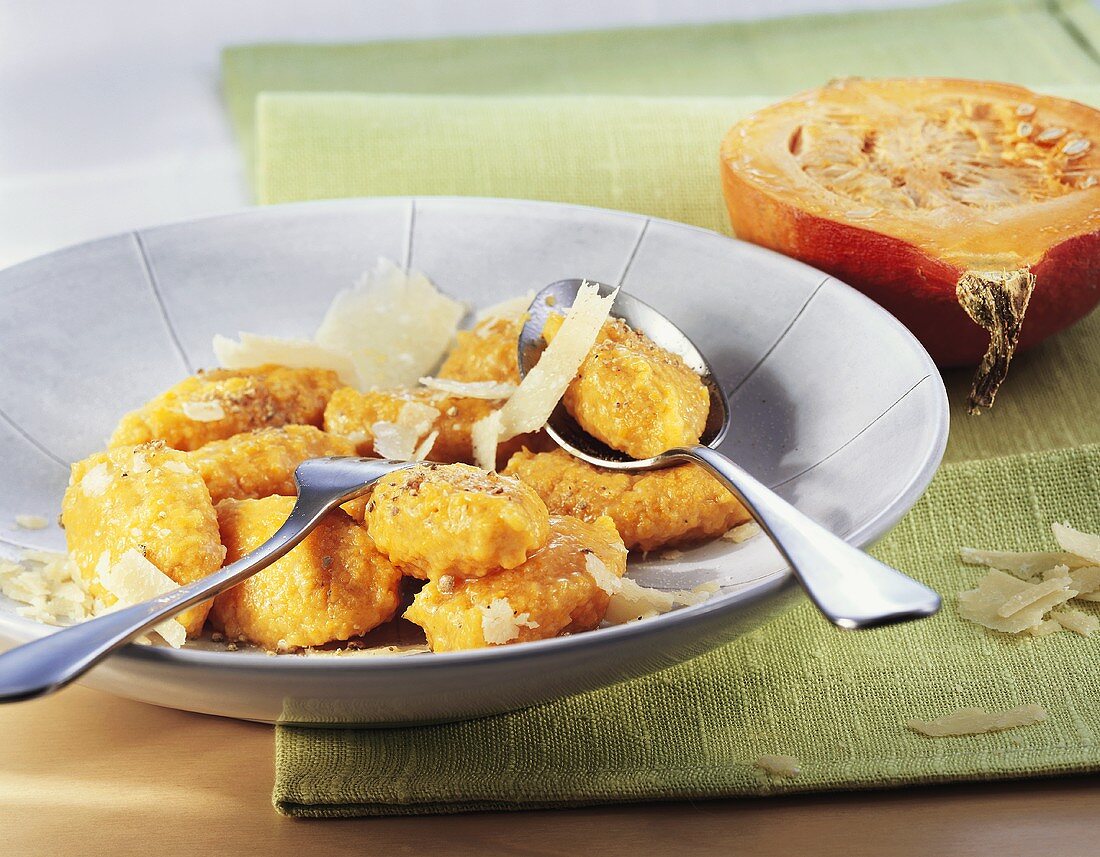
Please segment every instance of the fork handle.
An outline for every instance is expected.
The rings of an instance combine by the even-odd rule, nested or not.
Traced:
[[[407,462],[353,458],[308,459],[299,466],[294,476],[300,492],[289,516],[271,538],[239,560],[206,577],[139,604],[129,606],[55,632],[0,655],[0,703],[31,699],[63,688],[128,641],[164,621],[227,590],[282,558],[303,540],[333,508],[363,493],[384,474],[410,466]]]
[[[799,581],[817,608],[833,623],[843,628],[867,628],[897,623],[932,615],[940,608],[941,600],[936,592],[849,544],[806,516],[727,457],[709,447],[699,445],[669,451],[666,455],[700,464],[728,487],[748,509],[790,565]]]

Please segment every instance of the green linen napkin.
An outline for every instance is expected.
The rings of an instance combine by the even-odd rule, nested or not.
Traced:
[[[837,76],[935,75],[985,78],[1044,84],[1100,82],[1097,47],[1100,42],[1100,20],[1089,0],[973,0],[953,5],[748,22],[586,32],[360,44],[264,44],[228,48],[223,57],[224,88],[232,120],[246,153],[251,155],[255,98],[263,91],[378,92],[442,94],[603,94],[661,96],[785,95]]]
[[[509,714],[455,724],[407,729],[323,730],[281,727],[276,732],[275,806],[286,815],[330,817],[565,806],[612,801],[752,795],[1062,773],[1100,768],[1100,675],[1095,668],[1097,642],[1066,633],[1041,638],[1004,636],[964,621],[956,615],[953,594],[971,587],[983,571],[958,563],[958,546],[1040,549],[1053,547],[1049,523],[1064,520],[1094,532],[1100,530],[1100,445],[943,466],[923,499],[872,552],[884,561],[898,565],[945,595],[945,608],[933,619],[874,631],[841,632],[826,623],[808,603],[728,646],[652,676]],[[979,736],[931,739],[906,729],[908,718],[931,719],[966,705],[1001,710],[1025,703],[1038,703],[1050,713],[1047,722],[1017,730]],[[753,764],[763,754],[793,755],[803,771],[796,779],[771,779]]]
[[[269,45],[229,49],[224,57],[226,94],[245,153],[255,156],[257,193],[261,202],[397,193],[501,195],[580,202],[668,217],[728,232],[716,179],[716,143],[730,122],[759,103],[843,74],[941,74],[1021,81],[1100,105],[1100,91],[1065,87],[1100,83],[1100,17],[1087,0],[981,0],[950,6],[895,12],[644,30],[358,45]],[[1092,643],[1066,634],[1040,640],[1003,638],[957,619],[950,597],[944,613],[927,622],[858,634],[837,633],[806,606],[724,649],[653,677],[517,713],[468,723],[408,730],[277,730],[275,806],[286,814],[316,816],[416,813],[888,785],[949,779],[1019,776],[1096,768],[1097,680],[1085,666]],[[1059,448],[1100,441],[1100,423],[1091,412],[1100,381],[1100,314],[1018,358],[995,410],[974,420],[955,410],[948,460],[928,494],[875,552],[950,594],[969,587],[979,574],[955,561],[957,545],[1030,548],[1047,545],[1050,520],[1067,518],[1082,528],[1099,527],[1100,447]],[[1051,711],[1051,721],[1013,733],[936,741],[906,731],[903,721],[973,704],[1002,708],[1035,701]],[[791,782],[770,780],[751,764],[765,752],[797,755],[805,773]],[[960,402],[969,372],[946,376],[953,401]],[[497,754],[469,754],[470,747],[508,747]],[[1048,452],[987,460],[1027,449]]]

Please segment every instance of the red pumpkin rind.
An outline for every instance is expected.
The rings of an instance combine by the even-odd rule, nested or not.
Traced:
[[[941,367],[972,366],[982,360],[989,336],[971,320],[956,299],[956,286],[964,270],[932,257],[910,243],[891,236],[810,214],[764,193],[741,179],[723,161],[722,184],[734,231],[738,237],[794,257],[833,276],[867,295],[904,323]],[[1100,232],[1072,237],[1051,248],[1031,270],[1039,283],[1030,302],[1017,351],[1026,350],[1077,321],[1100,304]]]

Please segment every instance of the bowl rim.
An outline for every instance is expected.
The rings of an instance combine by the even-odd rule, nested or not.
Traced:
[[[409,656],[272,656],[260,651],[220,651],[195,648],[129,644],[111,656],[129,662],[170,667],[227,670],[252,669],[274,676],[283,670],[351,674],[420,671],[534,659],[587,647],[595,651],[616,646],[638,637],[678,629],[700,618],[733,613],[794,583],[790,567],[741,584],[744,588],[637,622],[520,644],[433,654],[429,657]],[[935,414],[929,414],[930,429],[922,464],[879,512],[840,537],[859,548],[870,546],[891,530],[922,496],[939,467],[946,449],[949,425],[948,395],[937,368],[925,348],[896,317],[850,285],[798,260],[769,249],[698,226],[636,213],[572,203],[489,197],[441,195],[410,195],[323,199],[264,206],[251,206],[135,229],[69,245],[2,269],[6,273],[56,253],[128,235],[175,229],[229,218],[278,216],[285,212],[379,206],[401,202],[415,206],[419,201],[495,206],[520,206],[551,210],[572,210],[661,225],[735,243],[745,252],[753,253],[788,267],[799,267],[820,276],[822,285],[829,281],[849,298],[862,303],[880,323],[894,330],[928,371],[905,395],[930,380],[937,393]],[[0,610],[0,638],[20,643],[48,635],[55,628]],[[0,539],[9,549],[24,547],[11,540]]]

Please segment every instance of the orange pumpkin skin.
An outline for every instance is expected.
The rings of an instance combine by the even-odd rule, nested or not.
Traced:
[[[1014,350],[1029,348],[1085,316],[1100,303],[1100,110],[1007,84],[951,79],[839,80],[754,113],[732,127],[722,142],[720,165],[723,190],[734,234],[808,263],[861,290],[905,323],[942,367],[981,364],[979,376],[990,373],[989,359],[996,349],[1000,364],[993,372],[1001,379]],[[1031,290],[1001,290],[1000,298],[1015,293],[1014,317],[995,339],[967,311],[976,312],[972,292],[963,300],[963,279],[991,282],[1011,273]],[[985,398],[990,405],[999,379]]]
[[[735,234],[742,239],[792,256],[860,290],[906,325],[940,367],[973,366],[980,361],[988,345],[989,335],[972,321],[956,298],[956,286],[965,269],[935,258],[907,241],[816,215],[764,193],[730,169],[723,158],[722,171],[723,190]],[[1100,303],[1100,230],[1067,239],[1049,249],[1032,270],[1038,284],[1030,301],[1017,350],[1026,350],[1084,317]]]

